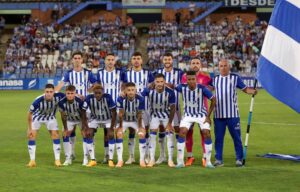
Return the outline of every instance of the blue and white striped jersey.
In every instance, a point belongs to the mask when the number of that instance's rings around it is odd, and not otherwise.
[[[97,81],[96,80],[91,72],[92,71],[90,71],[86,69],[81,70],[83,71],[77,72],[73,70],[69,70],[69,71],[65,73],[64,78],[63,76],[62,81],[70,85],[74,85],[76,88],[76,93],[81,95],[86,96],[88,95],[88,90],[91,86],[93,84]]]
[[[144,97],[140,95],[136,94],[135,98],[131,101],[126,97],[118,97],[117,102],[117,108],[120,109],[124,109],[124,121],[130,121],[128,122],[137,121],[137,112],[145,110],[145,106]]]
[[[110,94],[115,102],[117,101],[117,99],[119,96],[121,88],[121,84],[123,80],[122,77],[122,71],[119,69],[114,69],[114,70],[110,72],[106,71],[108,70],[102,69],[98,71],[97,76],[97,81],[102,85],[104,89],[104,93],[106,93]]]
[[[177,68],[173,68],[170,72],[167,72],[164,68],[160,68],[155,71],[156,74],[160,74],[159,73],[164,75],[165,77],[166,84],[167,83],[169,83],[175,85],[173,86],[178,85],[182,82],[181,81],[183,73],[183,71],[182,70]]]
[[[84,101],[82,101],[79,97],[75,97],[75,99],[71,102],[68,101],[66,97],[65,97],[61,100],[60,100],[58,104],[59,106],[60,111],[65,112],[67,116],[67,120],[70,121],[80,121],[81,119],[81,110],[83,109],[83,105]]]
[[[111,96],[111,95],[104,93],[100,100],[97,100],[93,93],[87,96],[85,100],[83,105],[83,109],[86,110],[89,108],[91,111],[91,119],[102,121],[108,120],[112,118],[112,115],[111,110],[115,108],[116,108],[115,102],[113,100]]]
[[[148,84],[153,82],[154,80],[153,74],[150,71],[143,69],[141,71],[137,72],[131,69],[132,70],[127,70],[124,74],[124,82],[126,83],[131,82],[135,83],[137,89],[137,93],[141,93],[148,85]]]
[[[45,121],[51,120],[56,118],[56,112],[59,101],[65,96],[63,93],[54,93],[54,96],[52,100],[50,101],[45,100],[45,96],[43,95],[40,96],[36,98],[30,107],[30,112],[32,112],[32,120]]]
[[[150,109],[151,115],[151,117],[156,117],[162,119],[164,119],[169,118],[170,114],[170,106],[175,104],[176,99],[175,98],[175,94],[173,90],[167,87],[165,87],[163,91],[163,92],[160,93],[155,90],[157,89],[150,89],[146,88],[142,93],[143,96],[148,96],[149,100]]]
[[[214,77],[214,78],[211,85],[215,88],[216,102],[216,106],[214,116],[214,118],[232,118],[239,117],[238,103],[237,100],[237,93],[236,88],[242,89],[242,90],[246,88],[247,87],[243,82],[241,78],[236,74],[234,74],[230,73],[229,75],[225,76],[218,75]]]
[[[204,97],[208,97],[206,98],[211,99],[214,97],[212,93],[204,86],[198,83],[195,89],[196,90],[191,90],[188,86],[187,84],[180,84],[180,85],[176,87],[176,90],[181,93],[182,93],[183,102],[184,106],[184,116],[195,117],[199,118],[207,115],[206,107],[204,105]]]
[[[181,82],[182,76],[183,76],[183,72],[182,70],[177,68],[173,68],[172,71],[168,72],[163,68],[160,68],[155,71],[156,74],[160,73],[164,75],[166,83],[169,83],[174,85],[174,88],[177,84],[178,86]],[[176,109],[179,110],[180,108],[179,98],[179,94],[176,90],[175,92],[176,102]]]
[[[136,83],[135,84],[137,89],[137,93],[140,94],[146,87],[147,89],[148,84],[153,82],[154,80],[153,74],[150,71],[143,69],[141,71],[137,72],[131,69],[132,70],[127,70],[124,74],[124,78],[123,78],[125,83],[130,82]],[[148,98],[146,97],[144,98],[145,102],[145,110],[147,110],[149,109],[149,105]]]

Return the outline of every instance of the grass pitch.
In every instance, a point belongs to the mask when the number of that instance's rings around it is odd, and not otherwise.
[[[225,166],[211,170],[200,167],[201,153],[198,128],[194,132],[194,154],[197,162],[191,167],[187,167],[179,170],[168,168],[166,164],[151,168],[142,169],[137,165],[125,166],[120,169],[112,169],[100,163],[94,168],[81,167],[82,153],[81,141],[78,130],[76,149],[77,157],[72,166],[59,168],[54,167],[54,157],[52,149],[52,142],[45,127],[41,128],[37,141],[37,154],[36,159],[37,167],[29,169],[25,166],[29,159],[26,134],[27,124],[27,112],[31,102],[43,91],[0,91],[0,147],[0,192],[11,191],[90,191],[141,191],[145,192],[152,191],[178,191],[183,192],[194,191],[300,191],[300,164],[296,162],[259,158],[255,155],[270,152],[288,154],[300,154],[299,135],[300,122],[299,115],[273,98],[263,90],[256,96],[250,135],[246,167],[236,169],[233,144],[228,131],[225,138],[224,158]],[[251,97],[239,92],[239,105],[241,117],[243,142],[245,137],[247,118]],[[96,156],[99,162],[103,157],[103,131],[99,130],[96,137]],[[124,141],[124,160],[127,160],[127,141]],[[136,145],[136,160],[138,160],[138,149]],[[63,161],[65,157],[61,156]]]

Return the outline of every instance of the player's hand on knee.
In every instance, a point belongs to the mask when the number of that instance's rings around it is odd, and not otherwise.
[[[63,136],[64,138],[68,136],[69,136],[68,131],[69,130],[64,130],[63,132]]]
[[[86,131],[85,129],[85,135],[87,138],[91,138],[93,135],[93,133],[91,129],[87,129]]]
[[[202,133],[204,137],[204,138],[208,138],[211,137],[210,132],[209,130],[205,129],[204,130],[203,128]]]
[[[116,134],[117,139],[118,138],[122,138],[123,136],[123,129],[124,128],[120,127],[118,129],[117,127]]]
[[[27,137],[30,139],[34,138],[34,134],[32,129],[28,129],[27,132]]]
[[[139,129],[137,133],[139,137],[140,138],[144,138],[145,136],[145,129],[143,128],[139,128]]]
[[[166,127],[166,131],[170,132],[174,132],[175,131],[174,128],[171,123],[168,123]]]

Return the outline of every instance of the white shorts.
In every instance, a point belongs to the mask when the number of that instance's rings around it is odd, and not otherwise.
[[[144,112],[143,110],[143,116],[142,114],[144,124],[147,126],[151,125],[150,124],[150,118],[151,120],[149,111],[145,110]]]
[[[184,116],[180,123],[180,128],[185,128],[190,129],[191,125],[194,123],[198,123],[201,130],[206,129],[210,130],[210,124],[206,122],[205,124],[204,122],[206,117],[194,117]]]
[[[180,110],[179,110],[175,112],[173,121],[173,125],[175,126],[179,126],[180,124],[181,118],[181,114]]]
[[[67,127],[68,131],[72,131],[75,127],[77,124],[82,130],[82,125],[81,121],[67,121]]]
[[[97,129],[98,128],[107,128],[107,129],[111,127],[111,120],[101,121],[94,119],[92,119],[88,124],[89,128]]]
[[[165,129],[169,121],[169,119],[161,119],[157,117],[153,117],[151,120],[150,125],[150,130],[157,129],[159,128],[159,125],[163,125]]]
[[[128,128],[132,128],[136,130],[137,132],[139,128],[138,126],[138,123],[133,121],[134,122],[123,121],[123,131],[124,133],[127,129]],[[142,124],[143,128],[145,128],[143,121]]]
[[[45,124],[48,130],[58,130],[58,124],[56,119],[55,118],[53,119],[44,121],[34,120],[32,123],[32,129],[35,130],[39,130],[42,124]]]

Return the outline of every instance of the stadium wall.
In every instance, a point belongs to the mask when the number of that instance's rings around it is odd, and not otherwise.
[[[27,78],[23,79],[0,79],[0,90],[42,90],[47,83],[51,83],[52,84],[57,85],[61,79],[61,78]],[[242,77],[243,81],[247,86],[252,87],[254,86],[254,78],[252,77]],[[261,88],[261,86],[262,85],[258,84],[257,88]]]
[[[95,10],[84,10],[74,16],[65,23],[75,23],[79,21],[81,22],[82,20],[86,19],[90,21],[98,21],[100,16],[104,16],[105,20],[114,20],[116,16],[117,16],[121,17],[124,22],[126,18],[126,10],[122,9],[114,9],[113,11]],[[52,10],[43,11],[41,10],[35,9],[33,10],[32,11],[32,18],[37,18],[43,23],[48,23],[52,21],[51,16]]]

